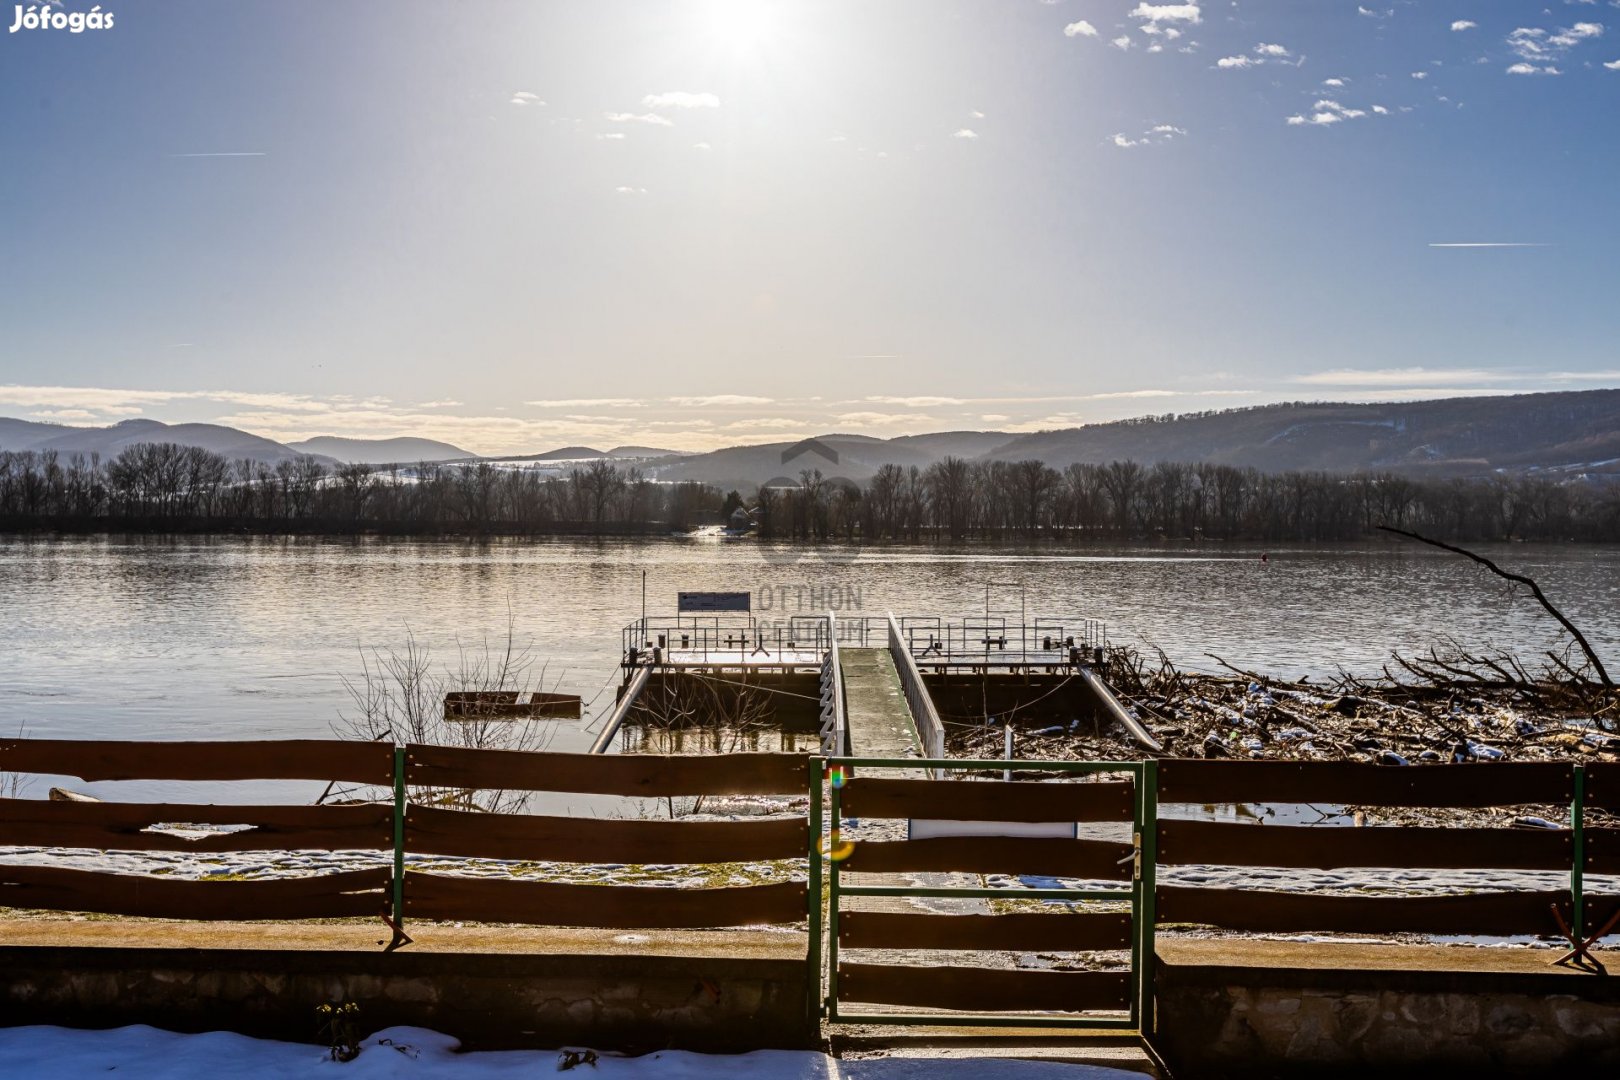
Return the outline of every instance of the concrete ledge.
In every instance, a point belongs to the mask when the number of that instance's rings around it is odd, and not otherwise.
[[[807,1014],[806,964],[801,960],[698,956],[342,951],[0,946],[0,995],[5,1023],[103,1027],[142,1023],[180,1031],[228,1030],[281,1039],[314,1040],[318,1004],[356,1001],[366,1031],[402,1024],[428,1027],[460,1037],[469,1047],[498,1048],[584,1044],[634,1051],[673,1047],[712,1051],[807,1047],[814,1044],[817,1030]]]
[[[1620,1067],[1620,981],[1547,966],[1554,953],[1517,950],[1513,956],[1489,955],[1506,951],[1415,946],[1364,947],[1266,942],[1204,942],[1168,949],[1156,970],[1157,1018],[1153,1043],[1177,1074],[1202,1077],[1271,1075],[1364,1076],[1375,1067],[1382,1076],[1433,1076],[1437,1070],[1466,1071],[1470,1075],[1541,1075],[1553,1070]],[[1385,948],[1403,953],[1397,967],[1378,963]],[[1289,952],[1308,949],[1310,963],[1290,962]],[[1222,952],[1249,954],[1237,963]],[[1494,961],[1494,971],[1471,966]],[[1213,963],[1197,963],[1200,951]]]

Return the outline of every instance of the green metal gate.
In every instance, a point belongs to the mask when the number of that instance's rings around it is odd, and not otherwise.
[[[819,1011],[830,1023],[1075,1028],[1116,1035],[1151,1032],[1156,820],[1156,762],[1111,762],[826,758],[811,765],[810,962],[824,980]],[[944,951],[1129,952],[1129,971],[1013,969],[928,963],[926,967],[843,963],[841,949],[904,949],[936,955]],[[994,835],[913,839],[909,825],[907,841],[847,841],[843,826],[856,816],[1029,824],[1036,822],[1081,822],[1073,839]],[[1028,903],[1009,904],[1015,913],[957,915],[849,910],[844,901],[858,897],[1129,903],[1129,913],[1070,910],[1062,914],[1027,912]],[[1026,876],[1120,882],[1108,888],[1020,887],[970,887],[848,883],[850,874],[901,872],[1000,873],[1015,882]],[[1094,776],[1094,783],[919,778],[1007,770]],[[1079,838],[1084,822],[1130,822],[1130,843]],[[904,1011],[846,1008],[858,1003],[900,1006]]]

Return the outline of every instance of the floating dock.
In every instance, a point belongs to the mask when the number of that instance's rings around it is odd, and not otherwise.
[[[1013,621],[988,615],[953,620],[934,616],[842,616],[830,613],[766,625],[740,614],[687,614],[633,623],[623,631],[625,682],[592,750],[608,753],[625,729],[704,723],[701,687],[708,689],[708,709],[722,715],[728,707],[714,688],[725,687],[733,710],[746,694],[770,699],[770,706],[750,704],[750,723],[779,722],[783,731],[810,723],[819,730],[821,753],[889,759],[946,757],[945,727],[939,702],[947,706],[953,723],[1004,723],[1040,715],[1084,716],[1119,724],[1145,751],[1159,752],[1159,744],[1106,683],[1102,672],[1107,633],[1101,621],[1086,619]],[[730,718],[715,715],[715,749],[727,748],[719,732]]]

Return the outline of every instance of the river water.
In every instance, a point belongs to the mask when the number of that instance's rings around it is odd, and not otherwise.
[[[1306,546],[1268,549],[1193,544],[1107,548],[1000,546],[802,550],[711,537],[646,541],[457,541],[111,537],[48,539],[0,537],[0,732],[63,738],[209,739],[326,736],[346,700],[340,677],[358,675],[360,647],[401,647],[408,632],[450,664],[458,645],[503,640],[509,607],[519,636],[547,666],[545,682],[606,708],[617,680],[621,628],[641,615],[644,571],[648,612],[671,614],[677,590],[749,590],[761,620],[820,613],[972,616],[985,611],[987,583],[995,613],[1102,619],[1112,640],[1158,645],[1182,666],[1211,668],[1213,652],[1236,665],[1290,677],[1344,668],[1373,673],[1393,649],[1418,650],[1443,637],[1531,654],[1555,641],[1558,628],[1528,597],[1455,556],[1405,544]],[[1503,565],[1532,575],[1620,668],[1620,549],[1514,545],[1483,549]],[[589,743],[582,724],[565,725],[552,745],[567,750]]]

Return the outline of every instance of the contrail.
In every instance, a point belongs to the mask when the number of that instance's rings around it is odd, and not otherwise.
[[[167,155],[173,158],[203,158],[226,157],[248,157],[267,156],[266,152],[201,152],[199,153],[183,153]]]
[[[1432,248],[1512,248],[1543,247],[1551,245],[1544,243],[1509,242],[1437,242],[1427,244]]]

